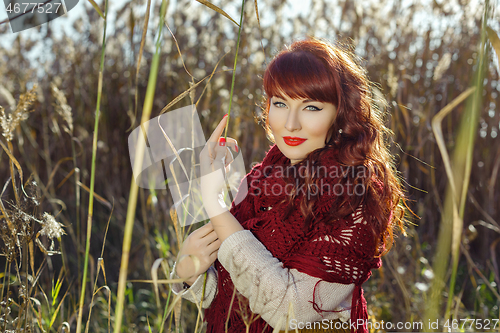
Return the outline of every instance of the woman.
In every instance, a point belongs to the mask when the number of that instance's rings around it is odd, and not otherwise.
[[[404,197],[383,136],[389,132],[383,125],[381,111],[373,107],[369,84],[365,72],[354,60],[350,53],[326,42],[315,39],[295,42],[272,60],[264,74],[264,87],[267,99],[263,116],[268,134],[274,143],[261,164],[254,167],[245,178],[249,188],[247,196],[235,199],[230,211],[218,201],[218,193],[224,182],[224,159],[228,154],[228,147],[238,152],[236,140],[220,138],[227,120],[224,116],[199,157],[205,176],[201,179],[203,203],[212,221],[193,232],[182,246],[173,274],[186,279],[183,297],[198,302],[202,299],[204,279],[202,273],[207,272],[203,304],[208,325],[207,332],[244,332],[249,325],[249,332],[272,332],[274,328],[324,332],[342,331],[367,332],[367,309],[361,285],[371,276],[371,269],[381,267],[380,257],[390,248],[394,227],[403,228],[403,209],[400,204]],[[172,287],[177,294],[184,288],[180,283]]]

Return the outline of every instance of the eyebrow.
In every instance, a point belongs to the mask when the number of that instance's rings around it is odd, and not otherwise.
[[[319,101],[308,99],[304,100],[303,99],[302,103],[319,102],[321,101]],[[274,95],[273,97],[279,98],[283,100],[286,100],[283,96],[279,95]]]

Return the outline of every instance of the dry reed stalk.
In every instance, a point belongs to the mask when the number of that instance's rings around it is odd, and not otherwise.
[[[13,152],[13,147],[11,142],[14,137],[14,132],[21,122],[28,119],[28,114],[33,111],[33,105],[35,102],[37,97],[36,92],[37,87],[35,84],[31,90],[21,95],[18,104],[11,114],[7,115],[3,107],[0,107],[0,126],[2,129],[2,133],[6,140],[10,152]],[[14,166],[14,161],[11,157],[10,162],[10,170],[14,195],[17,204],[19,205],[19,197],[16,186]],[[19,167],[18,169],[21,175],[21,184],[22,182],[22,171]]]
[[[104,250],[108,232],[109,226],[114,209],[114,201],[108,220],[105,233],[100,257],[98,258],[97,271],[95,278],[93,290],[90,304],[88,317],[85,332],[88,333],[89,329],[92,310],[94,302],[94,298],[97,293],[102,289],[106,290],[108,295],[108,333],[110,332],[111,328],[111,303],[112,303],[111,299],[112,295],[111,291],[107,285],[107,281],[105,269],[103,255],[104,257]],[[97,283],[101,270],[103,275],[105,285],[97,288]]]

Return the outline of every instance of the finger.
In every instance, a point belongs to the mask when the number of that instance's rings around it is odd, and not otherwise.
[[[226,143],[226,147],[231,149],[226,149],[225,160],[225,166],[227,166],[231,164],[234,160],[234,156],[238,154],[239,152],[239,148],[235,139],[228,137]]]
[[[209,155],[202,158],[200,155],[200,163],[202,168],[206,171],[213,172],[217,170],[222,169],[227,165],[226,156],[228,156],[229,150],[224,146],[220,146],[217,144],[212,142],[208,142],[207,145],[209,148]],[[227,160],[232,161],[231,156]],[[210,150],[210,145],[212,147]]]
[[[213,262],[217,259],[218,253],[218,248],[212,252],[211,253],[209,256],[210,260]]]
[[[214,143],[218,142],[223,132],[227,122],[228,117],[227,116],[227,115],[223,117],[223,118],[219,123],[215,130],[213,132],[207,143],[210,142]]]
[[[215,241],[218,237],[217,233],[214,231],[211,232],[207,234],[202,238],[203,240],[207,245],[210,244]]]
[[[216,143],[210,142],[209,145],[210,148],[212,153],[211,157],[214,159],[219,156],[223,156],[221,155],[224,154],[228,156],[233,152],[239,153],[239,148],[235,139],[228,137],[227,136],[227,141],[218,142]],[[223,139],[222,137],[219,139]]]
[[[225,146],[230,148],[237,153],[239,152],[239,148],[237,144],[237,142],[234,138],[228,137],[227,136]]]
[[[196,234],[196,236],[201,239],[202,238],[206,236],[208,234],[214,231],[212,224],[210,222],[208,223],[194,231],[193,234],[197,233]]]
[[[216,240],[207,246],[209,253],[213,253],[213,252],[218,250],[220,247],[222,243],[221,242],[219,239],[216,239]]]
[[[218,136],[215,140],[217,141],[212,141],[212,136],[207,142],[205,146],[204,151],[206,148],[206,156],[208,156],[208,160],[204,159],[204,160],[209,162],[210,163],[214,161],[219,156],[223,156],[225,153],[227,149],[226,147],[226,143],[222,141],[220,143]],[[219,138],[222,139],[224,138]]]
[[[228,157],[229,153],[230,153],[234,152],[239,153],[239,148],[237,142],[234,138],[228,137],[227,137],[225,142],[216,142],[218,143],[211,142],[207,145],[210,147],[211,153],[211,157],[214,159],[218,155],[225,153]],[[229,148],[231,149],[226,149]]]

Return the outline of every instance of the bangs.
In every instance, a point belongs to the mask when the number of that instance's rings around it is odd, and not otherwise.
[[[323,102],[328,102],[337,105],[336,89],[333,76],[322,61],[309,52],[305,51],[292,51],[286,50],[274,58],[268,66],[264,76],[264,89],[268,98],[275,96],[280,97],[284,94],[293,99],[306,98]]]

